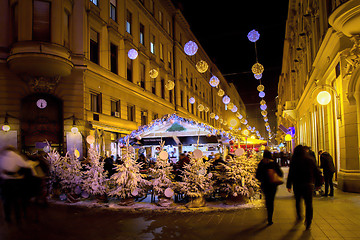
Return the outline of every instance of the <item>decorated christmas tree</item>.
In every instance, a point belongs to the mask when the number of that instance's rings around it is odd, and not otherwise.
[[[116,196],[125,199],[137,196],[145,191],[146,191],[146,187],[149,183],[143,178],[140,172],[141,164],[136,162],[133,147],[129,146],[129,142],[127,142],[126,147],[126,151],[123,150],[122,160],[123,162],[122,164],[116,165],[115,170],[116,168],[116,173],[111,176],[110,185],[111,188],[109,194],[111,196]]]
[[[83,190],[90,194],[95,195],[102,195],[106,193],[107,189],[107,183],[106,174],[107,174],[104,170],[104,162],[100,162],[100,156],[98,152],[93,148],[90,148],[88,151],[89,165],[85,167],[86,171],[83,172],[83,176],[84,180],[82,186],[82,190]]]

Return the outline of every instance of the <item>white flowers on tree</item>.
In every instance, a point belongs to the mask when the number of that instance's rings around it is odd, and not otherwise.
[[[107,172],[104,171],[104,161],[100,162],[100,155],[94,148],[90,148],[88,151],[89,163],[88,167],[87,165],[86,167],[86,171],[83,172],[83,178],[84,180],[82,186],[82,190],[83,190],[90,194],[95,195],[102,195],[106,193],[107,191],[107,181],[106,176]]]
[[[131,197],[135,197],[142,193],[146,191],[146,186],[149,182],[142,178],[142,174],[140,172],[141,164],[136,162],[134,153],[133,149],[129,145],[127,142],[126,149],[126,153],[124,150],[122,155],[123,164],[116,165],[116,172],[111,177],[111,188],[109,194],[111,196],[117,196],[123,198],[121,199],[126,199]]]

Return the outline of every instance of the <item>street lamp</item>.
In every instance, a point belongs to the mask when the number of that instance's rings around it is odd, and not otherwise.
[[[336,109],[337,118],[339,119],[341,118],[340,111],[340,104],[339,99],[340,101],[340,97],[337,93],[336,89],[333,87],[329,85],[325,84],[326,85],[317,86],[312,90],[311,95],[312,96],[314,92],[318,89],[323,89],[317,95],[317,101],[319,104],[324,106],[330,103],[331,99],[331,94],[327,91],[324,89],[328,89],[332,91],[333,91],[336,97],[335,105]]]

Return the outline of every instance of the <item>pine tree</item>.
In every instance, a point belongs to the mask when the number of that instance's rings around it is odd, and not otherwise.
[[[102,195],[106,193],[107,189],[107,184],[106,173],[104,170],[104,161],[100,162],[100,155],[94,148],[90,148],[88,151],[89,162],[89,166],[86,166],[86,171],[83,172],[83,176],[84,180],[82,186],[82,190],[83,190],[90,194],[95,195]]]
[[[111,176],[111,188],[109,194],[111,196],[117,196],[123,199],[129,198],[133,196],[135,197],[146,190],[146,186],[149,182],[142,178],[142,174],[140,172],[141,164],[136,162],[134,153],[132,147],[130,147],[128,142],[127,142],[125,155],[123,153],[122,159],[123,163],[115,166],[116,173]]]

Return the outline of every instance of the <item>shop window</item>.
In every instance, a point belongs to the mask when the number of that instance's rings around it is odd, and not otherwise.
[[[116,9],[117,3],[116,5],[116,0],[110,0],[110,17],[112,20],[116,22],[117,20]]]
[[[118,52],[118,47],[114,44],[111,43],[110,45],[110,49],[111,57],[110,55],[111,72],[112,72],[116,74],[118,73],[118,65],[117,61],[118,55],[117,56]]]
[[[95,62],[93,63],[99,64],[99,35],[95,30],[91,29],[90,29],[90,61]]]
[[[33,32],[32,37],[34,41],[50,41],[50,25],[51,27],[50,20],[50,2],[34,0],[33,5]]]
[[[145,28],[143,24],[140,23],[140,43],[143,45],[145,45],[145,41],[144,37],[145,33],[145,29],[143,28]]]
[[[102,95],[100,94],[95,93],[91,93],[90,96],[91,100],[90,98],[91,106],[91,110],[92,112],[101,113],[102,111]]]
[[[126,31],[130,34],[132,34],[131,28],[132,22],[132,14],[131,12],[127,10],[127,14],[126,27]]]
[[[130,121],[135,121],[135,106],[133,105],[128,105],[127,108],[127,119]]]

